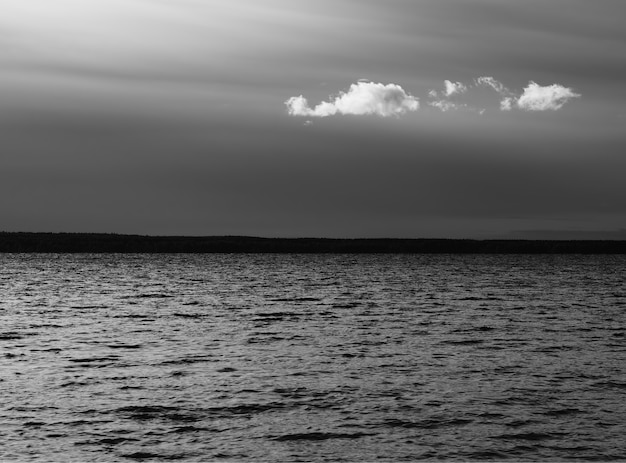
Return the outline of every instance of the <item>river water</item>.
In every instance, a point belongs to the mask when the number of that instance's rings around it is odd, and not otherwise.
[[[626,256],[520,255],[106,255],[0,254],[0,461],[407,461],[425,459],[456,460],[626,460]]]

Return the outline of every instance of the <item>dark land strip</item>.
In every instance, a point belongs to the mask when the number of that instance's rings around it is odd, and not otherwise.
[[[0,232],[0,252],[9,253],[417,253],[440,254],[448,253],[463,254],[475,253],[490,254],[626,254],[626,240],[482,240],[460,239],[341,239],[319,238],[268,238],[237,236],[214,236],[200,237],[178,236],[149,236],[95,233],[54,233]]]

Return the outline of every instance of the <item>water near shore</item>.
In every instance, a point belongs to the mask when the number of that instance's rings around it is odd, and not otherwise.
[[[456,460],[626,460],[626,256],[430,255],[32,255],[0,254],[0,461],[131,461],[135,460],[338,461],[443,459]]]

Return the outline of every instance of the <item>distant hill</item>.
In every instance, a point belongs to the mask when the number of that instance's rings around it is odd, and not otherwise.
[[[151,236],[87,233],[48,233],[0,232],[0,252],[25,253],[474,253],[493,254],[526,253],[535,254],[544,253],[555,254],[566,253],[589,254],[626,254],[626,241],[576,240],[479,240],[447,239],[333,239],[311,238],[269,238],[228,236],[198,237],[176,236]]]

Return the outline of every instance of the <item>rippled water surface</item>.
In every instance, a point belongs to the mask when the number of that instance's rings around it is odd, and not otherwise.
[[[459,460],[523,460],[626,459],[626,256],[342,255],[9,255],[0,256],[0,460],[91,461],[169,460],[336,461],[444,459]]]

